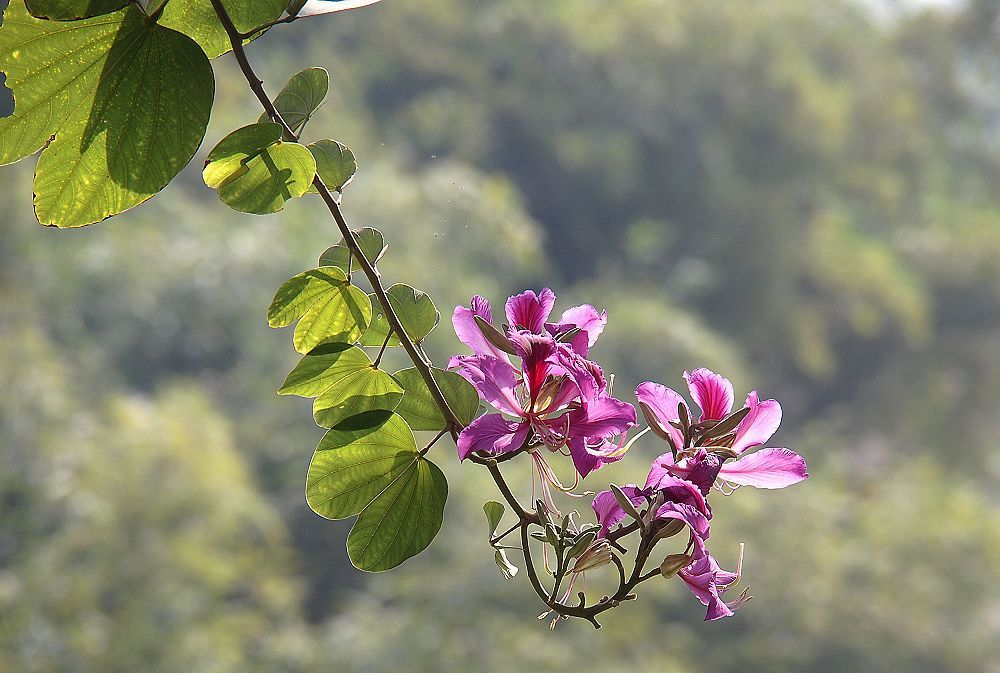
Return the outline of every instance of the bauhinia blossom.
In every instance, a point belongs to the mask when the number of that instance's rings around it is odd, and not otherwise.
[[[492,456],[544,447],[552,451],[567,450],[579,474],[585,476],[603,464],[619,459],[613,439],[622,437],[637,421],[633,406],[611,396],[601,367],[585,358],[606,324],[606,316],[587,304],[565,311],[556,323],[548,322],[556,297],[547,287],[537,295],[531,290],[509,298],[505,308],[507,325],[494,326],[491,304],[480,296],[473,297],[469,307],[456,307],[452,321],[459,338],[473,351],[473,355],[453,357],[449,364],[474,385],[480,396],[497,411],[480,416],[461,432],[457,450],[462,461],[474,452]],[[511,354],[520,361],[512,364]]]

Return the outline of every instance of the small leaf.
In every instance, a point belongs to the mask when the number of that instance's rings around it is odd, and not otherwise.
[[[7,86],[12,89],[17,103],[11,116],[0,119],[0,165],[15,162],[42,149],[34,174],[35,211],[40,223],[62,227],[76,227],[94,223],[142,203],[166,186],[191,159],[204,137],[214,97],[214,76],[209,62],[195,41],[150,21],[134,4],[113,13],[72,22],[58,22],[36,19],[27,12],[23,0],[13,0],[4,12],[0,35],[0,70],[7,72]]]
[[[495,553],[495,563],[499,568],[505,579],[512,579],[518,573],[518,568],[509,561],[504,550],[499,548]]]
[[[333,191],[341,191],[352,181],[357,169],[357,162],[354,154],[347,146],[336,141],[325,139],[306,145],[316,160],[317,172],[327,187]],[[310,186],[309,193],[319,193],[315,186]]]
[[[287,281],[278,290],[268,310],[268,322],[271,327],[284,327],[299,319],[293,338],[293,343],[297,351],[306,354],[321,343],[334,342],[353,343],[361,336],[371,319],[371,305],[367,295],[348,281],[343,271],[336,267],[321,267],[300,274]]]
[[[430,391],[417,368],[409,368],[396,372],[393,376],[405,391],[402,399],[395,411],[406,420],[414,430],[443,430],[446,426],[446,422]],[[452,411],[463,425],[468,425],[474,419],[479,408],[479,399],[478,394],[472,384],[456,373],[432,367],[431,372]]]
[[[496,532],[505,510],[505,506],[501,503],[494,501],[487,501],[483,507],[489,526],[489,538],[492,538]]]
[[[381,0],[291,0],[288,4],[288,12],[290,15],[302,17],[324,14],[347,10],[354,9],[374,4]]]
[[[325,100],[329,89],[329,73],[322,67],[311,67],[302,70],[292,76],[273,100],[274,105],[283,119],[296,134],[302,129],[311,116]],[[262,113],[257,122],[265,122],[269,120],[267,113]]]
[[[370,365],[344,378],[315,399],[313,409],[314,418],[317,424],[323,427],[333,427],[345,419],[357,414],[377,410],[392,411],[397,407],[403,395],[403,390],[389,374]]]
[[[370,227],[366,227],[353,232],[355,238],[362,252],[371,264],[375,265],[387,249],[382,233],[378,230]],[[327,249],[321,256],[319,262],[320,266],[337,266],[346,271],[351,254],[343,239],[337,244]],[[353,264],[354,268],[357,268],[357,264]]]
[[[215,58],[230,51],[231,47],[229,39],[214,10],[210,0],[170,0],[165,6],[158,23],[189,36],[199,44],[209,58]],[[280,17],[288,0],[223,0],[223,4],[239,32],[248,32]]]
[[[405,284],[395,284],[385,291],[389,302],[407,335],[415,343],[422,341],[439,322],[440,316],[433,302],[428,295]],[[374,314],[372,322],[360,342],[364,346],[380,346],[384,343],[390,327],[380,304],[375,296],[371,295]],[[388,342],[388,346],[400,346],[400,341],[394,333]]]
[[[35,18],[62,21],[84,19],[107,14],[121,9],[128,4],[128,0],[26,0],[25,4],[30,14]]]
[[[311,183],[317,169],[312,154],[301,144],[276,140],[265,144],[266,139],[273,135],[275,127],[280,138],[281,129],[277,124],[266,122],[246,126],[228,135],[210,153],[203,172],[204,181],[209,187],[217,189],[221,200],[235,210],[255,214],[266,214],[282,210],[286,201],[303,195]]]

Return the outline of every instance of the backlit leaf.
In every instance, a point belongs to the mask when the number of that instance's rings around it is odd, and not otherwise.
[[[404,284],[395,284],[385,291],[389,302],[407,335],[413,343],[422,341],[437,324],[440,316],[429,296],[422,292]],[[377,298],[373,293],[370,297],[373,308],[373,319],[368,329],[359,342],[365,346],[382,346],[389,331],[389,323]],[[388,346],[400,346],[400,341],[394,333],[388,342]]]
[[[293,339],[296,350],[304,355],[322,343],[333,342],[353,343],[361,336],[371,319],[371,305],[367,295],[363,291],[349,283],[343,271],[336,267],[321,267],[300,274],[286,281],[278,290],[268,310],[268,322],[271,327],[284,327],[298,320]]]
[[[353,232],[360,248],[368,261],[374,265],[379,261],[386,249],[383,236],[379,230],[370,227],[366,227]],[[348,261],[351,255],[350,251],[342,239],[339,243],[327,249],[321,256],[319,262],[320,266],[336,266],[346,270],[348,266]],[[356,262],[353,267],[358,268]]]
[[[204,137],[214,96],[214,78],[210,64],[198,45],[186,36],[153,23],[134,5],[112,13],[72,22],[41,21],[29,15],[22,0],[13,0],[4,14],[0,35],[0,69],[7,74],[7,84],[15,93],[14,115],[0,119],[0,164],[12,163],[44,148],[37,164],[34,185],[36,214],[40,223],[71,228],[93,223],[140,204],[162,189],[188,163]]]
[[[60,21],[84,19],[110,13],[122,9],[127,4],[129,0],[26,0],[26,5],[29,12],[34,17]]]
[[[342,191],[352,180],[357,170],[357,163],[353,152],[345,145],[336,141],[325,139],[306,145],[316,160],[317,172],[329,189],[335,191]],[[310,186],[309,193],[319,193],[315,186]]]
[[[158,23],[187,35],[196,41],[210,58],[214,58],[231,50],[230,42],[213,8],[210,0],[170,0],[166,5]],[[237,29],[244,33],[280,17],[286,5],[286,0],[223,0],[223,4]]]
[[[430,391],[416,367],[397,371],[393,376],[405,391],[402,399],[396,409],[396,413],[405,419],[413,430],[440,430],[446,427],[445,420]],[[456,373],[440,369],[432,368],[431,372],[449,406],[463,425],[468,425],[475,418],[479,408],[479,397],[473,385]]]
[[[311,67],[302,70],[292,76],[273,100],[274,105],[284,120],[294,132],[298,133],[304,126],[312,114],[325,100],[329,87],[329,76],[327,71],[320,67]],[[263,112],[258,121],[263,122],[269,121],[267,114]],[[340,189],[332,186],[331,189]]]

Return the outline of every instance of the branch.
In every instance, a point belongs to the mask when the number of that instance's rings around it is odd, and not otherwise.
[[[455,440],[463,425],[449,406],[428,365],[421,356],[418,350],[403,328],[400,321],[388,299],[377,272],[371,262],[366,258],[333,195],[320,176],[316,174],[313,179],[313,183],[334,219],[348,247],[370,283],[391,328],[397,335],[404,349],[425,382],[445,419],[447,429]],[[248,61],[243,45],[243,36],[235,27],[221,0],[211,0],[212,5],[230,41],[234,55],[251,89],[270,118],[282,127],[286,139],[295,140],[296,136],[275,107],[263,88],[263,84]]]

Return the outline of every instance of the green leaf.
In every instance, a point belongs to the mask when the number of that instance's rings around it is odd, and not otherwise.
[[[280,141],[281,127],[271,121],[245,126],[226,136],[210,153],[203,172],[204,183],[218,191],[220,198],[234,210],[256,214],[266,214],[282,210],[286,201],[304,194],[312,181],[316,168],[312,154],[300,143]]]
[[[483,509],[488,521],[489,529],[488,535],[491,539],[496,532],[505,510],[505,506],[501,503],[494,501],[488,501],[484,504]]]
[[[426,459],[419,458],[363,510],[348,536],[347,547],[350,559],[357,568],[371,572],[379,572],[391,569],[426,548],[440,530],[448,489],[446,478],[438,467]]]
[[[0,119],[0,165],[17,161],[41,149],[34,182],[36,215],[41,223],[63,227],[76,227],[94,223],[140,204],[162,189],[188,163],[204,137],[214,97],[214,77],[208,60],[193,40],[149,21],[134,4],[121,11],[68,23],[35,19],[29,15],[22,0],[13,0],[5,13],[0,32],[0,69],[8,74],[7,84],[14,92],[16,104],[13,116]]]
[[[398,404],[404,391],[391,376],[375,367],[362,349],[341,342],[318,347],[301,359],[289,375],[278,393],[315,397],[314,416],[316,423],[324,427],[333,427],[348,417],[373,410],[393,410]]]
[[[330,190],[342,192],[345,187],[352,181],[358,167],[356,159],[352,151],[345,145],[333,140],[325,139],[306,145],[316,160],[317,171],[324,183]],[[319,193],[315,186],[310,186],[309,193]]]
[[[353,417],[325,434],[314,452],[307,474],[306,499],[313,511],[327,519],[342,519],[359,513],[378,496],[380,492],[414,463],[419,456],[411,430],[400,417],[391,413],[378,411]]]
[[[311,67],[300,71],[291,77],[273,100],[274,105],[284,120],[294,132],[298,133],[302,129],[313,113],[325,100],[329,87],[329,76],[327,71],[320,67]],[[258,121],[264,122],[269,120],[267,113],[262,113]],[[316,162],[319,166],[319,157]]]
[[[299,319],[292,341],[297,351],[306,354],[322,343],[333,342],[353,343],[361,336],[371,319],[371,305],[367,295],[361,290],[349,283],[344,272],[336,267],[321,267],[300,274],[286,281],[278,290],[268,310],[268,322],[271,327],[285,327]]]
[[[196,41],[210,58],[215,58],[231,50],[230,42],[213,8],[210,0],[170,0],[166,5],[158,23],[187,35]],[[223,4],[237,29],[244,33],[280,17],[288,0],[223,0]]]
[[[444,429],[446,425],[444,417],[434,400],[429,389],[416,368],[410,368],[396,372],[393,376],[405,391],[402,399],[396,409],[396,413],[403,417],[409,424],[413,430],[423,430],[434,431]],[[431,372],[450,407],[460,422],[467,426],[475,417],[479,407],[479,397],[473,385],[456,373],[432,367]]]
[[[386,291],[389,302],[408,336],[414,342],[421,342],[437,324],[440,316],[428,295],[405,284],[395,284]],[[373,319],[366,332],[362,337],[360,343],[365,346],[381,346],[390,330],[390,326],[379,302],[372,293],[369,295],[373,308]],[[399,346],[401,342],[394,333],[388,342],[388,346]]]
[[[30,14],[36,18],[62,21],[84,19],[114,12],[123,8],[128,4],[128,0],[26,0],[26,7]]]
[[[369,227],[352,232],[367,260],[374,265],[380,260],[386,249],[383,236],[379,230]],[[319,266],[335,266],[345,270],[348,268],[348,261],[351,255],[350,251],[342,239],[339,243],[327,249],[321,256],[319,260]]]
[[[306,490],[307,501],[315,513],[326,518],[339,519],[360,514],[347,542],[349,555],[356,568],[375,572],[391,569],[426,548],[440,528],[447,494],[447,482],[439,469],[418,454],[411,430],[400,417],[392,413],[375,411],[352,417],[329,431],[321,441],[314,454],[308,472]]]

